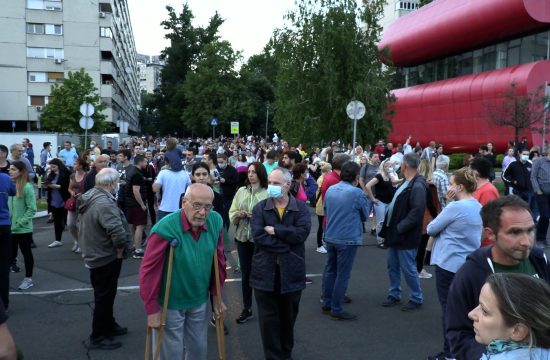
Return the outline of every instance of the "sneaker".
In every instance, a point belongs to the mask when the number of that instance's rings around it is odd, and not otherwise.
[[[132,254],[132,257],[135,259],[142,259],[144,256],[144,250],[142,249],[135,249]]]
[[[54,240],[56,241],[53,241],[50,245],[49,243],[48,248],[52,248],[59,247],[63,245],[64,244],[60,241]]]
[[[344,297],[343,302],[347,304],[351,303],[352,302],[351,298],[346,295],[344,295]]]
[[[117,325],[116,321],[114,326],[109,333],[110,338],[111,337],[120,336],[124,335],[128,333],[128,329],[127,327],[123,327],[118,324]]]
[[[313,280],[307,277],[305,279],[305,284],[308,285],[313,284]]]
[[[75,241],[71,250],[73,252],[75,252],[78,247],[78,243]]]
[[[15,264],[14,264],[10,266],[10,272],[15,273],[17,273],[21,271],[21,269]]]
[[[387,249],[387,247],[384,242],[379,242],[377,246],[379,249]]]
[[[408,303],[401,308],[402,311],[407,312],[417,310],[421,308],[422,304],[423,303],[418,303],[410,300]]]
[[[371,228],[370,233],[370,234],[374,236],[375,234],[376,236],[376,228]]]
[[[33,282],[31,278],[24,278],[20,285],[19,285],[18,289],[21,290],[26,290],[33,286],[34,286]]]
[[[239,324],[243,324],[247,322],[249,320],[253,319],[254,316],[253,315],[251,310],[249,309],[243,309],[240,315],[236,320],[237,323]]]
[[[106,337],[102,336],[92,339],[91,337],[89,343],[86,347],[90,350],[95,349],[108,350],[112,350],[120,348],[122,345],[122,343],[114,341],[115,340],[111,337]]]
[[[339,314],[330,313],[330,316],[332,320],[357,320],[357,315],[352,314],[345,312],[343,312]]]
[[[331,307],[327,307],[323,306],[322,305],[321,310],[322,313],[327,315],[330,314],[331,310]]]
[[[216,321],[214,317],[212,317],[209,323],[212,327],[216,328]],[[223,324],[224,328],[224,335],[228,335],[229,333],[228,329],[225,324],[225,323]]]
[[[326,248],[322,245],[315,250],[319,253],[326,254],[327,252]]]
[[[431,274],[424,269],[422,269],[423,270],[419,273],[418,277],[424,279],[428,279],[432,278],[432,274]]]
[[[382,304],[383,307],[391,307],[396,305],[401,304],[401,300],[399,299],[397,299],[392,296],[388,296],[386,302],[385,300]]]
[[[80,247],[76,247],[78,248],[74,251],[76,254],[80,254],[81,252],[81,248]]]

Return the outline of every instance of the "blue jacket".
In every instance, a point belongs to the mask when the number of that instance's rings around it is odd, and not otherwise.
[[[279,289],[281,294],[299,291],[305,289],[305,248],[304,244],[309,234],[311,226],[311,215],[305,203],[298,201],[291,195],[281,221],[272,197],[261,201],[253,208],[251,224],[255,247],[252,262],[250,278],[250,287],[269,292],[273,292]],[[274,226],[276,235],[268,235],[264,229],[265,226]],[[280,284],[275,285],[275,278],[278,267],[280,272]]]
[[[10,177],[6,174],[0,172],[0,226],[5,225],[11,225],[9,210],[8,205],[8,196],[16,196],[16,188],[14,183],[12,182]]]
[[[478,249],[468,256],[464,264],[455,275],[451,284],[447,300],[446,317],[446,336],[449,342],[453,356],[458,360],[480,359],[485,350],[485,346],[476,342],[472,321],[468,317],[468,313],[478,305],[480,291],[488,276],[494,272],[491,252],[492,246]],[[531,251],[529,257],[540,277],[550,283],[550,266],[544,253],[539,247],[534,247]]]
[[[324,203],[324,211],[327,222],[325,237],[325,241],[330,243],[344,245],[362,245],[362,223],[367,220],[369,213],[367,206],[367,199],[362,190],[354,186],[348,182],[341,181],[330,187],[326,193]]]
[[[550,349],[540,348],[534,347],[530,349],[526,348],[517,349],[496,354],[486,355],[488,354],[483,354],[481,360],[521,360],[525,359],[532,360],[546,360],[550,359]]]

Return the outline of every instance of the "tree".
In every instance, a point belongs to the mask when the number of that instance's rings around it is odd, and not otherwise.
[[[275,124],[285,138],[294,142],[316,143],[339,138],[351,140],[353,131],[351,120],[347,118],[345,111],[346,105],[353,99],[362,101],[366,107],[366,115],[358,124],[357,141],[373,141],[380,137],[384,137],[391,124],[387,120],[388,104],[394,100],[390,93],[393,69],[383,66],[380,61],[377,46],[381,31],[378,21],[382,14],[385,0],[376,0],[364,1],[360,7],[354,0],[299,0],[297,9],[286,16],[288,26],[275,32],[273,40],[275,50],[274,55],[278,66],[276,88],[276,109]]]
[[[204,46],[219,39],[218,30],[224,20],[217,13],[211,18],[207,27],[193,27],[192,22],[194,17],[188,4],[184,4],[182,12],[178,15],[172,6],[167,6],[168,18],[160,24],[169,32],[164,36],[172,43],[160,55],[167,61],[161,73],[161,82],[159,98],[157,104],[159,113],[162,120],[159,131],[164,133],[171,132],[182,127],[182,117],[184,110],[188,105],[188,101],[185,95],[183,86],[188,74],[194,67],[199,58]]]
[[[498,126],[505,126],[514,128],[514,140],[517,145],[519,137],[525,130],[530,129],[534,131],[542,132],[543,130],[546,109],[549,103],[549,97],[545,95],[544,87],[541,85],[534,91],[521,94],[515,82],[511,82],[509,88],[503,92],[501,100],[491,103],[486,103],[486,114],[493,123]]]
[[[228,134],[231,121],[240,121],[241,131],[245,131],[249,126],[253,114],[252,107],[246,93],[246,89],[235,69],[236,62],[241,58],[240,53],[233,50],[229,42],[225,41],[215,41],[204,46],[194,70],[188,74],[183,87],[183,94],[187,101],[187,105],[184,110],[183,117],[185,128],[198,135],[208,135],[211,131],[210,120],[213,116],[219,119],[218,129]]]
[[[48,103],[45,107],[40,119],[42,129],[48,131],[72,133],[83,133],[84,131],[79,125],[79,120],[82,116],[79,109],[81,104],[85,102],[92,104],[96,108],[93,116],[94,126],[88,131],[102,132],[110,125],[105,122],[106,116],[100,112],[107,108],[106,104],[102,102],[98,90],[94,85],[93,80],[85,71],[83,68],[76,72],[69,72],[67,78],[60,84],[56,84],[52,85]]]
[[[141,108],[139,114],[140,127],[143,134],[155,134],[156,132],[160,132],[161,119],[158,110],[158,103],[159,93],[152,93],[141,92]]]

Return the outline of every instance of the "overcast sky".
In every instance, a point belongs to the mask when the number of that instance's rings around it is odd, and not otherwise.
[[[283,17],[286,12],[294,7],[294,0],[188,0],[187,2],[195,17],[193,26],[203,26],[207,24],[211,16],[217,11],[225,21],[220,30],[221,37],[231,43],[234,50],[241,50],[245,59],[252,55],[259,53],[270,38],[274,29],[283,25]],[[166,4],[173,6],[179,15],[183,7],[183,1],[167,0],[128,0],[135,42],[138,53],[148,55],[157,55],[170,44],[164,37],[164,30],[159,23],[167,18]]]

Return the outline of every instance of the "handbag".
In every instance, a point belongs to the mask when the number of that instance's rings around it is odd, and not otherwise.
[[[68,211],[76,211],[76,198],[72,196],[70,198],[66,200],[64,204],[64,208]]]

